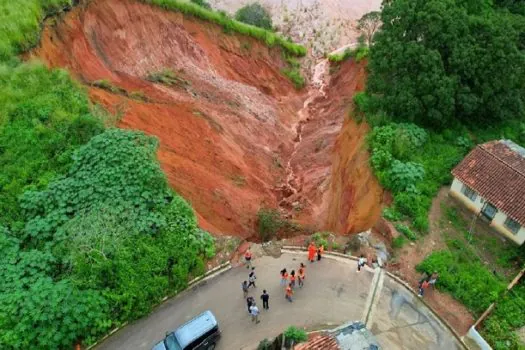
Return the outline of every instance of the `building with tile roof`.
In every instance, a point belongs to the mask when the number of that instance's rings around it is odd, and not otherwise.
[[[489,222],[491,227],[512,241],[520,245],[525,242],[525,149],[509,140],[490,141],[479,145],[470,152],[452,171],[454,178],[450,191],[451,195],[460,201],[471,210]]]

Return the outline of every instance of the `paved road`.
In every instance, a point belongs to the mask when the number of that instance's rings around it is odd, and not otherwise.
[[[274,337],[289,325],[305,326],[311,328],[326,325],[338,325],[348,321],[357,320],[365,321],[385,349],[453,349],[458,347],[453,337],[421,302],[382,272],[367,269],[357,273],[355,261],[327,256],[319,263],[307,264],[307,278],[303,289],[297,289],[294,302],[289,304],[284,298],[284,293],[279,284],[279,271],[284,267],[290,270],[298,267],[299,263],[305,260],[305,254],[285,253],[278,259],[266,256],[255,260],[257,275],[257,288],[250,292],[258,301],[263,288],[270,293],[270,311],[262,310],[262,302],[257,302],[261,310],[260,324],[255,325],[250,320],[239,284],[247,277],[247,270],[242,267],[234,268],[217,278],[209,280],[164,303],[150,316],[125,327],[98,346],[97,350],[114,349],[149,349],[168,332],[206,309],[213,310],[220,323],[223,335],[217,350],[254,349],[261,339]]]

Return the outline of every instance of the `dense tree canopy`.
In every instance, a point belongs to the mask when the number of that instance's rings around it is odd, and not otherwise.
[[[272,29],[272,21],[270,13],[259,3],[253,3],[245,6],[241,8],[237,11],[235,15],[235,19],[242,22],[256,26],[262,28],[270,30]]]
[[[456,119],[461,122],[480,123],[499,121],[523,115],[525,98],[525,56],[523,41],[524,18],[491,6],[489,2],[461,0],[397,0],[385,4],[381,16],[383,27],[376,35],[370,58],[368,92],[376,96],[380,107],[397,120],[414,122],[418,124],[440,129],[455,123]]]

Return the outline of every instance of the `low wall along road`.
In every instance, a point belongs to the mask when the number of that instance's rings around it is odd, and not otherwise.
[[[266,256],[254,260],[257,276],[256,289],[250,289],[250,295],[254,296],[261,310],[260,323],[256,325],[251,322],[241,288],[241,282],[247,279],[247,269],[241,266],[230,270],[213,279],[209,279],[165,302],[151,315],[125,327],[100,344],[96,349],[149,349],[169,331],[202,312],[209,309],[216,315],[223,333],[217,350],[255,349],[260,340],[274,337],[291,324],[311,329],[342,324],[348,321],[362,320],[376,337],[383,349],[463,349],[462,345],[443,323],[439,321],[424,303],[397,281],[380,269],[373,270],[367,267],[360,272],[356,272],[356,262],[345,258],[327,255],[319,262],[307,263],[305,286],[301,289],[296,287],[293,304],[285,300],[283,288],[279,285],[280,279],[279,271],[285,267],[290,271],[298,268],[300,262],[306,263],[305,252],[285,252],[278,258]],[[263,310],[259,296],[265,288],[270,295],[270,311]]]

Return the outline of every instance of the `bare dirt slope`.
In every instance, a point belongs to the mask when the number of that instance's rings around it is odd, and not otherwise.
[[[378,214],[381,201],[380,189],[368,166],[367,154],[360,151],[357,157],[353,156],[356,149],[361,149],[366,127],[346,125],[342,132],[356,138],[354,143],[337,142],[352,94],[364,85],[364,65],[345,64],[334,80],[335,84],[321,91],[327,68],[321,72],[320,85],[298,93],[280,71],[285,67],[279,49],[270,49],[252,38],[224,34],[220,28],[212,24],[130,0],[92,0],[77,7],[71,12],[47,25],[43,33],[41,45],[31,53],[54,67],[64,67],[89,87],[91,99],[120,116],[119,127],[141,130],[160,139],[159,159],[172,187],[193,204],[202,227],[216,234],[232,234],[250,238],[255,232],[256,213],[261,206],[280,207],[284,214],[308,226],[345,233],[359,231],[373,225]],[[169,68],[177,77],[169,84],[154,82],[147,77]],[[332,166],[341,156],[358,171],[350,171]],[[341,192],[353,203],[332,206],[331,201],[339,203]],[[289,179],[301,183],[290,193]],[[290,207],[295,202],[301,202],[301,210]],[[332,178],[341,184],[333,188]]]

